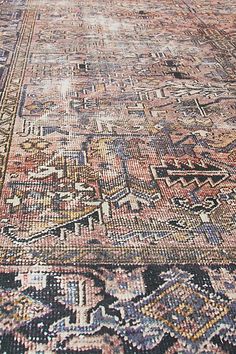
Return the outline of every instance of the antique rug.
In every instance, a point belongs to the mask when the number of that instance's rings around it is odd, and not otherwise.
[[[0,304],[0,354],[145,354],[236,353],[236,90],[236,0],[0,0]]]

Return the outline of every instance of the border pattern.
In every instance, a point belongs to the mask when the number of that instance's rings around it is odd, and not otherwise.
[[[0,147],[0,196],[4,181],[10,147],[12,138],[16,115],[19,104],[19,100],[29,52],[31,43],[31,39],[33,34],[36,16],[36,11],[28,11],[30,0],[28,0],[20,32],[11,63],[7,79],[5,83],[5,89],[4,89],[0,106],[0,138],[2,139],[2,143]]]
[[[114,263],[119,264],[133,264],[146,265],[155,263],[160,265],[167,264],[197,264],[202,265],[225,264],[230,264],[236,262],[236,248],[206,248],[203,250],[200,248],[172,248],[166,249],[154,246],[142,248],[132,247],[96,247],[68,248],[64,245],[48,248],[37,247],[37,249],[33,249],[29,247],[0,248],[0,266],[8,265],[25,266],[41,265],[56,266],[73,266],[85,264],[110,264]],[[22,264],[22,259],[25,262]]]

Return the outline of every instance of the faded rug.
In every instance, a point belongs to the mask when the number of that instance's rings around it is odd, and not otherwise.
[[[231,0],[0,0],[0,314],[0,354],[15,354],[145,354],[236,353],[235,317],[236,313],[236,245],[235,241],[236,199],[236,2]]]

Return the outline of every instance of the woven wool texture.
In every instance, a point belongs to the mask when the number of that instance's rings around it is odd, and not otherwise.
[[[236,0],[0,0],[0,354],[187,354],[236,353],[236,240],[236,34],[235,30]]]

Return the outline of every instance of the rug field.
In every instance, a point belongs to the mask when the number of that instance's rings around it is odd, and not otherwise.
[[[230,0],[0,0],[0,354],[147,354],[236,353],[236,39],[236,2]]]

